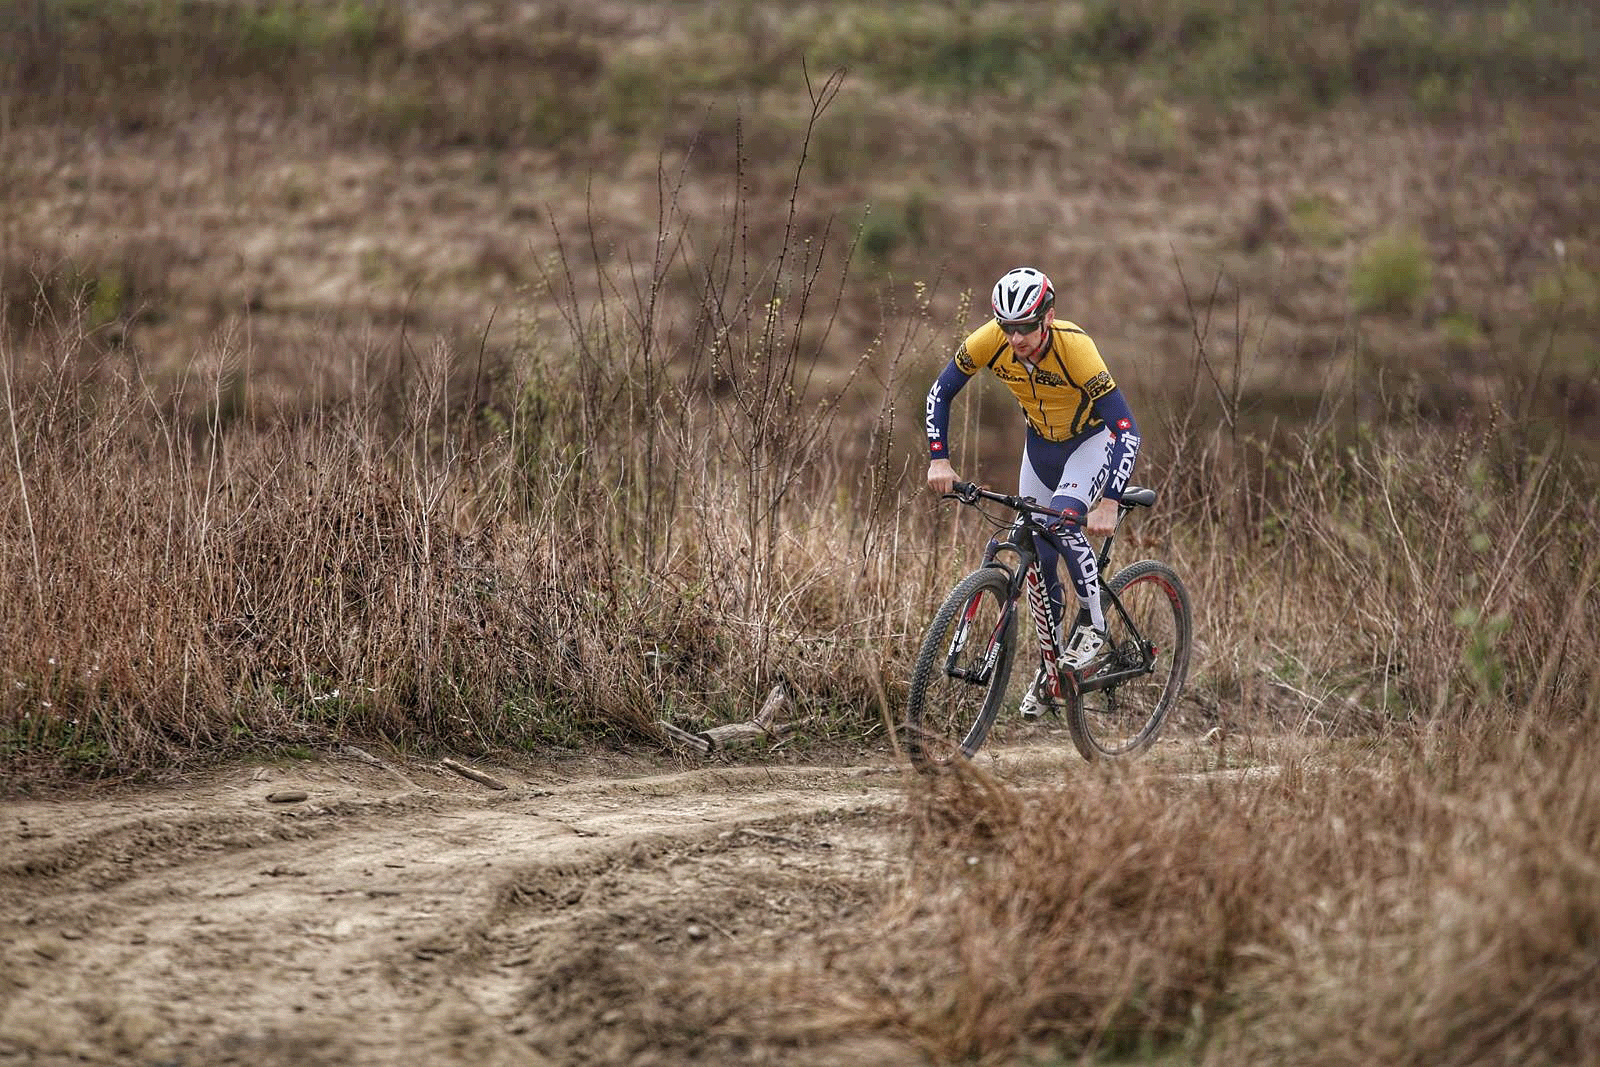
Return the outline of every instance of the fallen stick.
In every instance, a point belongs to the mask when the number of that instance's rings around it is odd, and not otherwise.
[[[683,747],[693,749],[703,754],[711,752],[712,742],[701,734],[682,729],[664,720],[658,720],[657,725],[667,737],[671,741]]]
[[[701,731],[701,736],[710,742],[710,751],[742,746],[761,740],[776,736],[775,731],[754,722],[721,725]]]
[[[788,697],[785,685],[780,681],[770,692],[762,708],[751,721],[723,725],[696,732],[683,729],[663,720],[658,720],[657,724],[670,741],[703,754],[740,747],[762,740],[779,740],[792,734],[809,719],[781,724],[777,721],[779,714],[787,703]]]
[[[496,790],[504,790],[508,788],[507,784],[489,774],[458,762],[450,758],[444,758],[441,762],[444,767],[464,777]]]
[[[347,743],[342,746],[342,752],[346,755],[374,767],[384,770],[393,775],[411,789],[417,788],[414,782],[389,763],[356,746]]]
[[[788,696],[785,685],[780,681],[770,692],[762,707],[753,720],[754,724],[764,729],[770,729],[775,726],[778,714],[787,702]]]

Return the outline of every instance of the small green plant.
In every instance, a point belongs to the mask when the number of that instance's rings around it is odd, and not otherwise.
[[[1124,148],[1126,155],[1132,162],[1145,167],[1156,167],[1170,160],[1181,151],[1184,133],[1179,114],[1169,105],[1158,99],[1147,103],[1139,112],[1127,130]]]
[[[1328,248],[1335,247],[1343,242],[1346,232],[1333,199],[1321,194],[1312,194],[1296,198],[1290,205],[1290,227],[1298,238],[1313,247]]]
[[[1370,244],[1357,261],[1351,276],[1351,295],[1357,310],[1392,315],[1406,315],[1414,312],[1429,292],[1432,274],[1432,262],[1422,239],[1414,233],[1397,231],[1383,235]]]
[[[88,288],[92,295],[89,317],[90,327],[96,327],[113,322],[125,312],[128,295],[127,288],[121,271],[114,267],[99,274]]]
[[[1510,618],[1505,612],[1499,612],[1485,616],[1474,608],[1464,607],[1456,612],[1452,622],[1463,632],[1462,662],[1477,692],[1478,698],[1487,704],[1503,698],[1507,675],[1506,661],[1498,646],[1501,638],[1509,628]]]
[[[1481,346],[1485,337],[1481,323],[1476,316],[1458,311],[1449,313],[1441,317],[1440,323],[1447,345],[1454,351],[1470,351]]]
[[[1057,18],[1046,5],[1037,19],[984,18],[961,6],[853,4],[830,10],[825,17],[796,20],[789,37],[823,66],[844,65],[895,87],[909,87],[960,94],[1001,89],[1019,89],[1059,75],[1049,49],[1038,47],[1040,35],[1048,32]]]
[[[1546,317],[1562,313],[1570,315],[1593,315],[1600,311],[1600,276],[1572,262],[1562,262],[1558,268],[1543,275],[1535,281],[1532,295],[1535,308]]]
[[[927,197],[919,192],[914,192],[901,203],[882,209],[869,208],[860,230],[860,248],[872,263],[881,266],[891,261],[897,250],[906,245],[921,247],[926,241]]]
[[[1443,74],[1433,73],[1422,78],[1416,86],[1415,96],[1418,107],[1423,115],[1434,118],[1449,118],[1461,110],[1462,94],[1456,84]]]
[[[0,764],[35,762],[43,764],[56,763],[68,769],[92,771],[103,767],[110,757],[111,751],[96,717],[85,713],[60,713],[46,702],[42,708],[24,713],[0,725]]]

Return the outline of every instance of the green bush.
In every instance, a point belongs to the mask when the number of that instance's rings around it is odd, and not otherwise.
[[[1396,315],[1408,314],[1416,310],[1431,288],[1432,260],[1420,236],[1407,232],[1391,232],[1380,237],[1370,244],[1356,263],[1351,276],[1351,295],[1357,310]]]
[[[1129,160],[1143,167],[1157,167],[1180,154],[1186,136],[1180,116],[1174,109],[1158,99],[1144,106],[1126,131],[1124,150]]]
[[[1160,74],[1180,89],[1224,102],[1242,94],[1270,94],[1322,107],[1352,93],[1400,92],[1412,97],[1424,113],[1441,117],[1456,113],[1468,92],[1479,91],[1534,97],[1569,94],[1594,77],[1586,57],[1593,54],[1597,28],[1592,14],[1548,0],[1474,10],[1448,9],[1405,0],[1377,5],[1349,0],[1292,0],[1267,6],[1248,0],[1092,0],[1066,38],[1070,55],[1099,68],[1137,68],[1144,74]]]
[[[802,20],[790,27],[790,40],[821,67],[842,65],[893,86],[965,92],[1027,88],[1059,78],[1064,67],[1062,52],[1048,44],[1051,35],[1066,30],[1063,13],[1053,5],[1032,7],[1026,14],[979,15],[966,8],[861,3],[830,10],[824,20]]]

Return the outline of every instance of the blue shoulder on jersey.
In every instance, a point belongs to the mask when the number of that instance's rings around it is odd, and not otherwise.
[[[962,370],[953,359],[932,385],[926,399],[925,410],[925,429],[931,459],[949,459],[948,436],[951,401],[972,378]]]

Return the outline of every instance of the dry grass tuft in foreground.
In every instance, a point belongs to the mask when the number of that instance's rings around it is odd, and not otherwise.
[[[1171,1062],[1218,1064],[1571,1064],[1596,1062],[1600,997],[1600,870],[1593,861],[1600,823],[1592,772],[1600,744],[1593,722],[1541,727],[1513,718],[1488,731],[1446,727],[1430,738],[1383,746],[1286,752],[1275,774],[1183,774],[1145,764],[1128,773],[1085,774],[1064,785],[1021,794],[970,768],[914,791],[919,827],[911,873],[871,936],[836,936],[826,969],[790,991],[842,1029],[889,1036],[940,1063]]]

